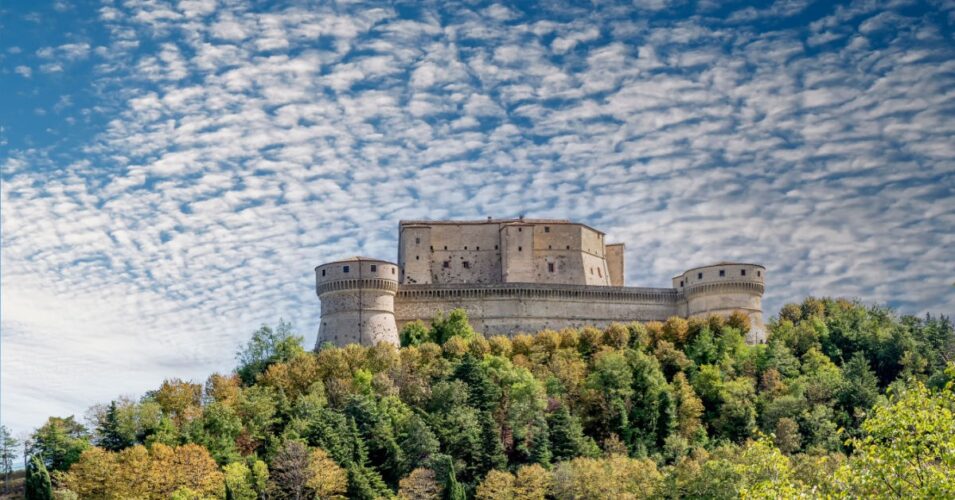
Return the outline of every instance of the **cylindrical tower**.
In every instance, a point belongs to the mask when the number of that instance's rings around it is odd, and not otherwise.
[[[750,319],[751,328],[746,340],[750,343],[759,343],[765,341],[765,329],[762,317],[761,299],[764,292],[766,270],[764,266],[756,264],[723,262],[718,264],[690,269],[681,275],[673,277],[673,287],[684,294],[687,306],[686,317],[708,316],[714,314],[727,316],[737,311],[747,314]]]
[[[339,346],[355,343],[368,346],[383,342],[399,345],[398,332],[394,315],[394,298],[398,289],[398,266],[392,262],[364,257],[353,257],[316,266],[316,291],[321,303],[321,321],[316,344],[316,350],[326,342]]]

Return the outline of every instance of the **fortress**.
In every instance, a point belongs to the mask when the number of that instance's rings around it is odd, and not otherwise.
[[[327,342],[340,346],[352,343],[371,345],[381,342],[398,344],[398,330],[405,324],[419,319],[427,322],[437,314],[457,308],[465,308],[475,330],[487,336],[592,325],[600,328],[614,322],[663,321],[672,316],[692,317],[743,312],[749,316],[752,327],[746,338],[751,344],[764,341],[761,301],[764,290],[765,268],[757,264],[725,262],[691,269],[672,278],[671,288],[624,287],[624,244],[606,244],[604,233],[586,225],[565,220],[521,219],[491,219],[475,221],[400,221],[399,226],[398,263],[366,257],[353,257],[316,266],[316,290],[321,302],[321,320],[316,348]]]

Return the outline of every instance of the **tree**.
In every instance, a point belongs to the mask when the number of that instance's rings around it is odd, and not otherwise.
[[[543,500],[551,487],[552,478],[550,473],[539,464],[524,465],[517,470],[513,490],[515,500]]]
[[[863,436],[851,439],[851,444],[855,450],[848,463],[837,472],[837,481],[849,496],[869,497],[918,498],[955,498],[955,390],[955,385],[937,392],[930,391],[920,382],[916,381],[892,395],[891,400],[877,406],[873,414],[862,423]]]
[[[9,492],[9,487],[10,477],[13,471],[13,465],[14,461],[18,456],[19,441],[13,437],[5,426],[0,425],[0,471],[4,476],[4,485],[3,489],[4,493]]]
[[[704,409],[702,401],[698,397],[682,372],[675,375],[672,385],[675,399],[676,427],[680,435],[686,439],[692,441],[698,439],[702,430],[701,419]]]
[[[583,430],[577,418],[570,414],[565,404],[561,404],[549,417],[550,435],[550,448],[553,455],[553,460],[557,462],[569,460],[582,454],[584,447],[584,439]]]
[[[96,431],[98,438],[97,443],[100,447],[110,451],[118,451],[135,444],[135,435],[131,436],[121,428],[119,413],[119,409],[115,400],[110,402],[103,416],[99,420]]]
[[[501,470],[490,470],[477,488],[475,498],[478,500],[514,500],[514,490],[513,492],[515,478],[511,473]]]
[[[421,468],[417,468],[399,482],[398,497],[401,500],[438,500],[442,498],[443,492],[442,486],[437,482],[435,473],[431,469]]]
[[[52,500],[52,486],[50,476],[46,466],[40,456],[34,455],[31,459],[26,469],[25,492],[25,496],[26,500]]]
[[[420,320],[416,320],[403,326],[399,334],[400,343],[401,347],[417,346],[423,343],[432,341],[431,332],[427,326]]]
[[[70,471],[63,476],[62,484],[82,498],[107,498],[116,494],[116,481],[119,469],[115,454],[101,448],[93,447],[84,451],[79,460],[71,466]]]
[[[467,314],[464,309],[458,308],[453,310],[446,316],[440,313],[433,318],[431,328],[431,340],[439,345],[443,344],[453,337],[458,337],[464,340],[470,340],[475,337],[474,331],[469,323]]]
[[[621,455],[612,455],[605,458],[596,459],[590,458],[579,458],[559,464],[555,469],[553,475],[553,495],[558,498],[650,498],[662,484],[662,477],[653,461],[646,459],[634,459]]]
[[[342,498],[347,489],[347,473],[330,457],[326,451],[319,448],[312,451],[309,457],[307,486],[315,494],[318,499]]]
[[[236,355],[239,365],[237,373],[244,384],[251,385],[259,374],[263,372],[273,363],[286,362],[304,351],[301,345],[303,338],[293,334],[292,325],[280,319],[279,323],[275,330],[264,324],[252,334],[252,337],[244,347],[238,351]]]
[[[481,438],[483,446],[481,473],[496,469],[502,469],[506,467],[507,461],[501,440],[501,431],[491,412],[485,411],[480,414]]]
[[[252,472],[246,463],[240,461],[231,463],[223,467],[224,480],[227,491],[227,498],[234,500],[254,500],[258,498],[253,482],[253,477]]]
[[[45,424],[36,430],[30,437],[27,453],[31,455],[38,455],[49,470],[58,471],[64,471],[77,461],[84,450],[90,447],[87,429],[81,424],[75,421],[73,415],[65,418],[50,417]]]
[[[274,457],[271,464],[270,479],[274,489],[280,497],[298,500],[308,497],[308,483],[311,478],[310,457],[308,450],[304,444],[296,441],[290,441],[285,444]]]

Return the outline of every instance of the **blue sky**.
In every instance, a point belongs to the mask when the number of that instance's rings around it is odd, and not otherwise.
[[[660,287],[685,268],[721,260],[756,261],[770,269],[765,312],[810,294],[854,297],[915,313],[955,313],[955,1],[834,3],[787,0],[754,5],[720,1],[637,0],[631,3],[344,3],[223,0],[40,2],[10,0],[0,5],[0,223],[2,227],[2,333],[0,418],[17,432],[29,431],[49,415],[82,414],[89,405],[157,387],[166,376],[204,380],[211,371],[231,369],[235,350],[259,324],[285,317],[313,344],[319,310],[311,269],[325,260],[360,253],[394,260],[397,221],[404,218],[563,217],[585,222],[626,243],[627,284]]]

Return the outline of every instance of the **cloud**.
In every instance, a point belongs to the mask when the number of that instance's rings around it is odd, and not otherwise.
[[[30,78],[32,75],[32,69],[28,66],[23,65],[19,65],[13,70],[18,74],[25,78]]]
[[[952,313],[955,233],[952,71],[952,47],[932,35],[946,31],[944,17],[863,3],[822,9],[821,14],[796,2],[776,2],[779,17],[762,11],[719,20],[711,12],[676,19],[686,2],[637,2],[645,14],[634,20],[630,3],[553,11],[495,7],[451,11],[422,6],[413,13],[364,5],[264,6],[250,2],[185,1],[114,4],[95,13],[104,33],[91,44],[43,42],[34,80],[74,74],[66,69],[94,53],[98,71],[66,97],[51,96],[44,110],[88,109],[96,134],[76,148],[17,147],[0,161],[2,221],[3,414],[18,430],[36,426],[46,414],[80,413],[87,404],[156,387],[165,376],[196,377],[231,368],[234,350],[259,323],[290,319],[312,344],[319,312],[311,269],[323,261],[358,253],[393,259],[398,219],[503,216],[567,217],[607,230],[612,240],[627,243],[628,284],[667,287],[670,277],[690,267],[726,259],[763,262],[769,270],[766,315],[808,294],[849,296],[890,304],[907,313]],[[51,112],[38,120],[56,128],[60,116]],[[807,26],[778,20],[813,15]]]

